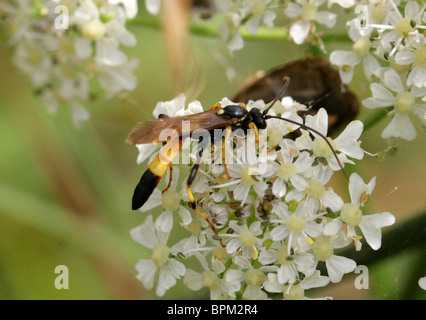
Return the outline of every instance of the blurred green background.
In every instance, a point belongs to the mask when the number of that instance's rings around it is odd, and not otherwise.
[[[137,71],[138,89],[122,99],[107,101],[101,96],[87,105],[92,119],[79,130],[74,127],[67,108],[62,108],[56,115],[50,115],[32,91],[29,81],[12,63],[12,52],[3,41],[0,46],[0,282],[0,299],[156,299],[155,293],[146,292],[136,277],[135,263],[141,258],[148,258],[150,252],[130,239],[129,230],[143,223],[146,214],[130,210],[130,202],[133,190],[146,166],[136,164],[137,151],[136,147],[123,143],[126,136],[138,121],[149,118],[157,102],[169,100],[176,96],[161,31],[133,24],[128,27],[138,36],[138,46],[125,52],[141,61]],[[380,163],[376,158],[368,157],[359,163],[358,170],[366,182],[377,175],[376,189],[371,199],[371,213],[390,211],[397,217],[396,225],[383,231],[397,228],[405,220],[414,217],[426,208],[425,134],[416,121],[419,133],[415,142],[387,141],[380,138],[380,133],[389,120],[385,119],[362,136],[363,148],[372,153],[384,150],[392,144],[398,143],[398,150]],[[204,80],[198,99],[206,109],[226,96],[231,97],[236,93],[240,81],[256,70],[269,68],[302,57],[306,49],[286,42],[247,41],[244,50],[237,52],[231,57],[227,52],[224,43],[212,37],[192,36],[191,43]],[[355,275],[347,275],[341,283],[315,292],[315,296],[332,296],[336,299],[426,299],[426,294],[417,285],[418,266],[426,274],[425,243],[421,248],[397,251],[390,257],[370,265],[370,290],[357,290],[354,286]],[[209,297],[206,291],[192,292],[180,283],[166,294],[162,299],[203,299]],[[54,287],[55,269],[59,265],[66,265],[69,270],[69,290],[59,290]],[[371,93],[360,71],[352,87],[362,100]],[[347,199],[348,195],[342,179],[336,178],[332,185]],[[236,70],[236,80],[230,83],[225,74],[225,64]],[[327,47],[330,53],[335,48],[350,47],[349,43],[330,43]],[[358,118],[364,119],[369,113],[364,110]],[[187,235],[172,234],[175,239]],[[217,61],[218,54],[226,63]],[[404,241],[412,241],[409,235]]]

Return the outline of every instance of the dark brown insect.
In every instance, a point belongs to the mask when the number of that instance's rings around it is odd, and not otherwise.
[[[284,95],[290,96],[295,100],[303,104],[311,106],[309,113],[314,115],[321,107],[325,108],[329,116],[329,128],[328,135],[331,135],[346,125],[356,117],[359,109],[359,102],[357,97],[349,87],[342,83],[338,71],[337,72],[325,58],[308,56],[301,59],[293,61],[277,67],[265,72],[258,72],[243,83],[242,88],[232,100],[246,103],[250,100],[256,100],[261,99],[265,101],[270,101],[275,98],[283,86],[285,75],[291,79],[290,83]]]

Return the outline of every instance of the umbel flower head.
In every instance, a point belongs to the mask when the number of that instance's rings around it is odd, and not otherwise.
[[[110,100],[122,92],[134,90],[137,84],[136,77],[132,74],[138,65],[138,60],[129,58],[122,50],[122,46],[129,47],[136,45],[136,37],[126,29],[126,21],[135,17],[137,13],[137,0],[116,0],[100,1],[90,0],[80,1],[74,0],[61,2],[53,0],[40,1],[23,0],[19,1],[7,1],[0,3],[0,14],[4,16],[11,33],[9,44],[14,47],[14,61],[17,67],[30,78],[34,91],[38,94],[48,110],[53,113],[61,106],[68,106],[71,110],[72,118],[77,127],[91,116],[84,106],[93,96],[90,81],[96,79],[105,95]]]
[[[186,178],[180,183],[166,181],[167,192],[156,191],[141,210],[148,215],[143,225],[131,231],[133,239],[157,252],[148,259],[141,260],[136,267],[139,273],[138,277],[148,289],[153,288],[155,275],[159,269],[157,293],[162,295],[183,276],[183,283],[192,290],[209,290],[211,299],[267,299],[271,293],[282,293],[284,299],[303,299],[308,289],[325,286],[330,282],[339,283],[345,274],[353,272],[357,262],[335,253],[335,250],[353,245],[360,251],[363,237],[375,251],[381,247],[381,228],[392,225],[396,219],[388,212],[370,215],[361,210],[374,191],[375,177],[367,185],[356,172],[350,176],[348,188],[350,200],[334,191],[329,184],[331,177],[341,171],[330,153],[317,146],[320,137],[305,130],[297,141],[286,139],[287,130],[282,130],[283,122],[273,120],[268,122],[266,131],[281,132],[281,139],[265,134],[271,141],[252,143],[250,148],[237,138],[228,140],[232,163],[220,162],[223,158],[216,152],[223,149],[221,139],[204,151],[212,156],[212,162],[199,163],[199,169],[191,188],[198,215],[189,205]],[[363,127],[359,120],[349,123],[337,139],[328,138],[342,164],[352,163],[352,159],[362,159],[364,155],[360,139]],[[202,105],[198,102],[192,102],[186,107],[185,96],[181,95],[171,101],[158,104],[153,114],[165,113],[169,115],[190,114]],[[317,115],[306,118],[306,123],[325,135],[328,116],[322,108]],[[247,160],[254,158],[243,153],[253,152],[260,156],[263,148],[267,150],[264,161],[265,170],[251,170],[256,164]],[[176,244],[170,247],[165,242],[178,227],[186,231],[186,236]],[[198,140],[188,136],[186,152],[196,151]],[[262,100],[247,103],[248,110],[254,107],[264,111],[267,106]],[[161,204],[165,210],[154,220],[149,209]],[[221,108],[236,104],[224,97],[216,106]],[[181,221],[179,225],[171,223],[171,214],[180,214]],[[325,263],[327,273],[321,275],[318,263]],[[170,193],[175,194],[174,201],[162,201]],[[160,145],[152,150],[151,160],[158,153]],[[195,259],[196,263],[187,268],[182,266]],[[209,219],[214,228],[201,217],[200,213]],[[146,150],[139,145],[138,150]]]

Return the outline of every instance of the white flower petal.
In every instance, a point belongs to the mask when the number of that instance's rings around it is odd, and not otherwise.
[[[154,15],[156,15],[159,13],[161,5],[161,0],[146,0],[145,3],[146,8],[148,12]]]
[[[281,265],[281,266],[277,274],[278,276],[278,284],[294,283],[297,279],[298,274],[291,264],[287,265]]]
[[[385,212],[381,213],[378,213],[370,215],[367,215],[363,217],[362,222],[364,224],[369,224],[379,228],[381,228],[393,225],[395,222],[395,216],[389,212]]]
[[[133,228],[130,232],[130,234],[133,240],[141,244],[150,249],[153,249],[154,247],[158,242],[154,226],[153,219],[151,215],[149,215],[145,220],[143,224],[137,227]]]
[[[162,231],[160,232],[168,233],[172,230],[173,226],[173,214],[170,210],[166,210],[156,219],[155,223],[155,227],[156,229]]]
[[[388,106],[393,105],[394,101],[394,97],[392,93],[382,85],[378,83],[371,83],[370,87],[373,97],[380,101],[381,106]]]
[[[390,123],[388,125],[383,131],[381,137],[385,139],[393,137],[401,138],[409,141],[414,140],[417,135],[416,130],[414,126],[409,119],[408,115],[399,113],[397,112]]]
[[[182,223],[184,226],[189,225],[192,221],[192,216],[189,210],[183,206],[180,206],[179,209],[179,215],[181,219]]]
[[[395,69],[390,69],[384,73],[383,82],[384,85],[388,88],[395,92],[400,92],[404,90],[404,86],[400,76]]]
[[[333,236],[337,234],[341,229],[342,225],[343,224],[341,219],[339,218],[335,218],[337,219],[334,219],[330,222],[326,224],[323,231],[324,235],[329,236]]]
[[[363,131],[364,126],[362,122],[358,120],[355,120],[350,123],[347,126],[341,134],[334,141],[336,144],[336,148],[340,151],[353,158],[358,159],[362,159],[364,155],[364,151],[360,147],[360,143],[357,141],[361,135]]]
[[[152,260],[149,260],[143,259],[138,261],[135,267],[138,272],[137,279],[141,281],[146,289],[150,290],[153,288],[155,276],[157,269],[157,268],[155,264]]]
[[[187,269],[185,275],[183,282],[189,288],[194,291],[198,291],[203,287],[202,280],[202,275],[199,273],[191,269]]]
[[[321,24],[325,25],[329,28],[333,28],[335,26],[337,14],[326,11],[318,11],[316,17],[316,21]]]
[[[176,283],[176,279],[173,275],[169,268],[165,265],[164,267],[160,269],[160,271],[158,283],[156,291],[157,296],[161,297],[165,294],[167,290],[174,286]]]
[[[173,275],[176,279],[179,279],[185,274],[186,270],[185,265],[181,262],[175,259],[169,259],[168,261],[168,265]]]
[[[287,2],[287,6],[284,12],[288,16],[286,17],[292,18],[296,18],[296,17],[300,16],[302,8],[297,4],[292,2]]]
[[[155,188],[153,192],[147,201],[139,210],[143,212],[149,211],[150,210],[160,205],[161,205],[162,193],[158,188]]]
[[[289,33],[291,38],[293,39],[295,43],[299,45],[303,43],[306,39],[309,34],[310,30],[310,23],[309,21],[299,20],[291,25]]]
[[[287,229],[283,226],[281,225],[276,227],[270,232],[270,236],[273,241],[280,241],[287,237],[289,233]]]
[[[287,189],[287,185],[286,184],[283,180],[278,178],[273,184],[272,188],[272,192],[275,196],[279,198],[283,197],[286,193]]]
[[[352,272],[356,267],[356,263],[352,260],[342,256],[338,256],[334,255],[331,258],[326,261],[326,265],[329,277],[331,281],[331,282],[335,283],[340,282],[344,274]]]
[[[414,52],[408,51],[400,51],[396,53],[395,57],[395,61],[397,64],[404,65],[408,65],[414,62]]]
[[[339,211],[342,207],[344,203],[340,196],[338,195],[330,188],[330,189],[326,191],[324,195],[321,199],[321,203],[326,207],[331,209],[331,210],[335,212]]]
[[[360,228],[365,238],[367,243],[370,245],[373,250],[378,250],[381,246],[381,229],[373,225],[367,223],[363,223],[363,220],[359,225]]]
[[[233,238],[228,242],[226,246],[226,250],[228,253],[232,253],[236,252],[241,245],[242,245],[239,239],[240,238]]]
[[[301,284],[300,282],[300,287],[306,290],[313,288],[317,288],[327,286],[325,285],[329,284],[330,280],[329,278],[325,276],[321,276],[319,271],[317,270],[310,276],[309,276],[302,280]]]

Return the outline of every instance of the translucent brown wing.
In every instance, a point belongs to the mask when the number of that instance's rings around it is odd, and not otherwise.
[[[138,123],[136,127],[131,131],[126,140],[126,142],[133,144],[158,143],[160,134],[163,130],[170,129],[174,130],[178,133],[180,137],[186,137],[196,130],[199,129],[203,129],[210,130],[228,126],[234,124],[238,119],[220,116],[216,113],[221,109],[218,108],[195,114],[177,117],[169,117],[150,120]]]

